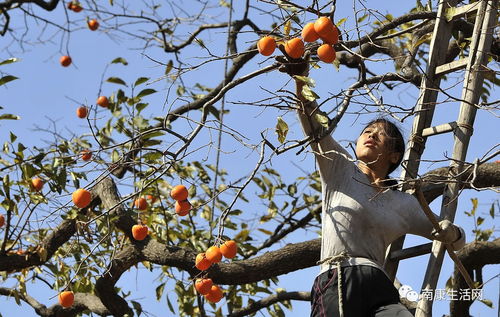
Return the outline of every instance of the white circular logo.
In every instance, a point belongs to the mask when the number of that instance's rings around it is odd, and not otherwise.
[[[408,293],[408,292],[412,291],[412,287],[408,285],[402,285],[399,289],[399,293],[400,297],[406,297]]]
[[[412,290],[411,290],[406,294],[406,298],[410,301],[413,301],[414,302],[418,300],[419,296],[419,295],[416,291]]]

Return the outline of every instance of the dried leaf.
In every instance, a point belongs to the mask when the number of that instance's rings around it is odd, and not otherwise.
[[[15,58],[11,58],[4,60],[0,62],[0,66],[3,65],[4,65],[16,62],[20,60],[21,59]]]
[[[329,118],[325,115],[324,114],[317,112],[319,113],[315,113],[315,117],[316,121],[324,127],[327,128],[329,125]]]
[[[275,128],[278,135],[278,140],[280,143],[284,143],[287,134],[289,129],[287,123],[280,117],[277,118],[277,123]]]
[[[124,65],[128,65],[128,63],[124,58],[120,57],[116,58],[111,62],[111,64],[115,64],[120,63]]]
[[[313,79],[309,77],[296,75],[292,77],[303,82],[309,86],[311,87],[315,87],[315,83],[314,79]]]
[[[453,19],[453,18],[457,9],[456,7],[450,7],[445,10],[445,17],[448,23],[449,22]]]
[[[284,25],[284,29],[283,32],[285,37],[288,37],[290,33],[291,29],[291,20],[287,20]]]
[[[471,201],[473,205],[473,207],[471,211],[471,214],[474,215],[475,215],[478,205],[478,199],[476,198],[472,198]]]
[[[320,98],[319,95],[318,95],[313,91],[311,89],[308,85],[304,85],[302,91],[302,96],[309,101],[315,101],[315,100]]]
[[[166,67],[165,74],[166,75],[172,70],[173,66],[173,62],[172,60],[168,60],[170,61],[168,62]]]

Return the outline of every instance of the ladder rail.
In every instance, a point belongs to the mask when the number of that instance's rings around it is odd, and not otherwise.
[[[401,178],[405,180],[417,178],[421,157],[425,148],[427,137],[439,134],[454,132],[453,151],[448,178],[457,178],[457,182],[446,185],[443,193],[440,217],[453,221],[455,216],[461,184],[459,177],[462,170],[471,136],[481,90],[481,86],[484,80],[482,69],[486,64],[486,57],[491,45],[499,0],[483,0],[470,4],[457,7],[459,0],[441,0],[438,7],[437,17],[430,46],[428,66],[422,80],[418,99],[415,108],[412,130],[403,159]],[[437,285],[444,257],[445,246],[438,241],[409,248],[403,249],[405,235],[391,244],[387,251],[384,267],[390,278],[394,281],[400,260],[431,252],[421,290],[433,290]],[[458,120],[431,127],[440,86],[442,76],[461,69],[465,69],[465,73],[460,104]],[[469,56],[452,62],[446,62],[446,53],[451,37],[453,20],[465,17],[469,14],[476,14],[475,19],[472,40],[469,46]],[[415,317],[427,317],[432,316],[432,300],[425,297],[419,301]],[[401,190],[408,191],[412,189],[410,183],[403,183]],[[469,277],[469,285],[472,284]]]
[[[402,180],[416,178],[421,156],[425,147],[426,138],[422,136],[422,131],[431,126],[433,116],[441,79],[441,76],[435,76],[436,67],[443,64],[446,60],[446,52],[448,44],[452,34],[451,29],[447,24],[446,17],[446,9],[457,4],[458,0],[449,0],[440,3],[438,9],[438,17],[435,24],[430,45],[428,66],[422,80],[419,96],[417,100],[417,104],[414,111],[415,115],[412,128],[412,132],[403,159],[403,169],[401,175]],[[402,236],[392,243],[388,249],[384,268],[389,277],[394,281],[399,263],[399,259],[391,259],[389,255],[394,252],[402,249],[404,244],[405,236]],[[405,191],[409,189],[409,185],[404,184],[402,190]]]
[[[492,36],[486,36],[487,33],[493,31],[492,26],[495,24],[498,0],[493,0],[487,1],[483,0],[480,4],[476,19],[469,57],[469,62],[466,68],[459,117],[457,121],[457,127],[454,131],[454,145],[452,157],[450,164],[450,177],[456,177],[458,181],[446,185],[443,195],[441,210],[441,217],[454,221],[456,210],[458,203],[458,197],[461,187],[461,181],[460,174],[462,170],[471,136],[473,132],[473,125],[477,109],[476,105],[480,97],[480,90],[484,77],[481,67],[485,64],[487,57],[487,53],[491,45]],[[438,241],[434,241],[432,249],[432,254],[429,260],[422,288],[428,290],[432,290],[436,287],[444,256],[444,245]],[[424,298],[418,303],[415,317],[426,317],[432,315],[432,300],[429,298]]]

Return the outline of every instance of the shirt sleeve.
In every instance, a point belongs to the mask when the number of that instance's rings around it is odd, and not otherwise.
[[[452,249],[455,251],[457,251],[461,249],[465,246],[466,242],[466,235],[464,229],[458,226],[457,226],[460,232],[460,236],[461,235],[459,239],[451,244]]]
[[[329,179],[335,171],[339,172],[344,170],[348,165],[352,165],[354,161],[349,153],[330,135],[326,135],[320,139],[311,141],[311,147],[315,155],[320,175],[325,179]],[[326,130],[316,119],[313,110],[311,115],[299,111],[298,114],[302,129],[306,136],[316,137]],[[317,104],[316,101],[306,104],[310,111],[317,108]]]
[[[409,205],[409,209],[410,219],[407,219],[409,226],[408,233],[418,235],[424,237],[428,239],[433,240],[433,236],[431,235],[433,228],[432,224],[425,214],[420,205],[417,199],[413,195],[407,194],[408,199],[410,200]],[[436,219],[439,218],[435,213]]]
[[[431,240],[434,240],[432,235],[431,235],[433,228],[431,221],[428,219],[418,201],[414,196],[410,195],[409,196],[412,201],[410,215],[411,213],[411,218],[409,222],[409,233],[425,237]],[[466,241],[466,236],[465,232],[462,227],[457,226],[460,232],[460,238],[456,241],[450,244],[454,251],[460,250],[465,245]],[[439,221],[440,217],[433,213],[435,218]]]

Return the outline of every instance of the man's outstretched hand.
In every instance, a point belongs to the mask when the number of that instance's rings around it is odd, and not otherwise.
[[[275,58],[278,64],[280,64],[278,70],[281,72],[286,73],[292,77],[296,75],[301,76],[308,76],[309,70],[310,51],[308,50],[304,53],[303,57],[295,59],[290,57],[286,52],[283,44],[280,44],[278,47],[283,54],[283,56],[278,56]]]

